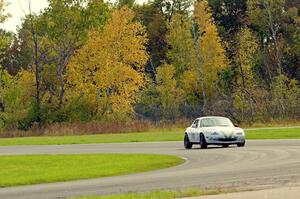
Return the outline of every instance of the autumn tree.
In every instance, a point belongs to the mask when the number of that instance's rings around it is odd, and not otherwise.
[[[168,60],[168,44],[166,36],[168,32],[168,24],[176,14],[189,15],[193,2],[193,0],[154,0],[142,5],[135,8],[138,17],[143,23],[146,26],[149,40],[147,51],[149,52],[150,58],[146,68],[146,71],[150,74],[155,82],[156,72],[157,68],[163,64]]]
[[[4,0],[0,0],[0,23],[3,23],[7,18],[11,16],[11,15],[12,14],[8,13],[9,14],[5,13],[5,9],[7,5],[7,4]]]
[[[149,41],[147,46],[147,50],[149,53],[149,60],[146,66],[146,71],[151,77],[154,82],[156,81],[156,72],[157,67],[163,64],[167,58],[167,50],[168,50],[166,41],[167,27],[167,22],[166,17],[163,12],[161,5],[155,1],[153,2],[149,2],[149,4],[145,4],[136,8],[137,17],[141,20],[146,29]]]
[[[264,51],[273,64],[267,64],[268,60],[265,60],[265,64],[269,73],[271,78],[284,73],[284,54],[289,48],[287,45],[287,41],[292,39],[288,39],[289,35],[293,35],[293,32],[289,34],[289,30],[293,30],[296,31],[297,27],[296,21],[298,17],[297,11],[297,7],[290,7],[285,0],[247,0],[248,8],[248,14],[250,18],[251,22],[251,26],[259,33],[263,42],[262,45]]]
[[[255,102],[256,104],[255,94],[258,89],[258,85],[256,82],[254,75],[254,68],[257,56],[258,48],[258,42],[256,38],[253,34],[248,28],[243,28],[240,32],[237,37],[238,44],[237,47],[237,51],[235,60],[238,67],[236,87],[236,92],[235,99],[236,107],[241,109],[242,115],[253,119],[255,112]],[[245,114],[250,111],[250,115]]]
[[[29,16],[25,16],[27,17],[24,17],[22,25],[18,29],[16,34],[13,34],[12,40],[10,44],[4,53],[3,57],[1,61],[1,64],[10,74],[15,75],[20,71],[23,69],[28,69],[31,65],[33,61],[33,46],[31,33],[30,28],[30,23]]]
[[[48,0],[49,6],[39,13],[26,15],[16,33],[0,30],[0,128],[28,130],[36,121],[41,125],[58,122],[76,122],[103,121],[110,122],[130,120],[130,118],[155,121],[174,121],[181,118],[191,118],[211,114],[228,116],[238,122],[253,122],[279,118],[284,119],[299,118],[300,44],[300,31],[299,2],[292,0],[151,0],[142,4],[135,0],[106,1],[102,0]],[[5,2],[0,0],[0,24],[8,17],[4,14]]]
[[[148,59],[146,48],[147,41],[145,29],[140,23],[134,20],[135,13],[126,7],[124,7],[113,12],[111,18],[104,27],[102,31],[100,28],[90,32],[88,41],[76,54],[68,66],[67,74],[67,78],[71,91],[70,96],[88,96],[90,104],[94,102],[95,116],[101,119],[125,119],[133,113],[132,103],[135,101],[135,94],[139,88],[143,85],[144,81],[143,73],[145,65]]]
[[[184,101],[184,93],[182,89],[178,87],[178,83],[175,77],[175,69],[172,65],[166,64],[162,64],[164,65],[159,66],[157,70],[157,80],[156,85],[150,81],[142,91],[138,93],[138,101],[135,106],[135,110],[139,115],[137,116],[144,118],[150,119],[154,121],[158,121],[162,120],[167,121],[174,121],[181,116],[182,105]]]
[[[230,60],[234,61],[234,59],[236,48],[236,36],[239,31],[245,26],[249,23],[247,12],[247,0],[208,0],[209,5],[211,8],[213,17],[218,29],[219,34],[224,42],[226,42],[226,45],[224,47],[226,51],[226,55]],[[229,79],[226,81],[233,81],[233,79]],[[227,72],[231,72],[228,69]]]
[[[4,112],[0,111],[0,128],[13,129],[19,128],[17,129],[27,130],[30,126],[31,123],[35,116],[34,109],[33,109],[35,101],[34,102],[35,90],[34,79],[35,77],[33,72],[25,71],[21,71],[17,75],[13,77],[7,74],[5,78],[5,84],[0,91],[0,99],[3,103],[3,111]],[[3,77],[3,73],[1,76]]]
[[[71,57],[74,53],[76,49],[84,43],[87,30],[93,25],[90,23],[96,23],[93,21],[91,21],[87,14],[92,11],[89,10],[91,3],[94,7],[98,6],[98,17],[97,21],[105,22],[107,16],[105,12],[106,12],[106,6],[103,1],[99,1],[97,6],[93,0],[87,3],[87,8],[84,7],[85,1],[83,0],[63,0],[65,1],[50,0],[48,9],[44,12],[42,16],[44,28],[46,32],[47,46],[51,49],[52,53],[49,58],[51,63],[47,65],[54,65],[59,85],[53,85],[49,88],[50,100],[58,91],[58,109],[61,109],[63,102],[65,91],[65,84],[64,75],[66,67]],[[48,69],[48,73],[51,73],[51,68],[50,71]]]
[[[279,115],[279,117],[283,119],[286,118],[293,118],[298,116],[299,115],[300,105],[300,90],[299,83],[297,80],[288,78],[287,76],[282,75],[276,77],[273,85],[272,86],[272,102],[271,100],[272,106],[272,112],[270,112],[274,115]]]
[[[196,2],[193,0],[156,0],[155,2],[159,3],[161,7],[161,8],[167,17],[168,21],[171,21],[174,15],[177,14],[188,15],[190,12],[194,2]]]
[[[182,76],[184,72],[188,70],[195,69],[195,52],[194,43],[192,35],[192,21],[188,16],[184,15],[176,14],[172,19],[168,25],[167,41],[170,48],[168,52],[168,58],[174,67],[175,69],[175,76],[178,80]]]
[[[247,7],[247,0],[222,0],[224,1],[216,0],[208,0],[209,5],[211,8],[213,16],[214,19],[217,24],[220,36],[227,41],[234,40],[235,33],[239,32],[241,28],[243,28],[247,23],[247,13],[246,15]],[[234,48],[234,45],[230,47]]]
[[[3,114],[5,110],[6,105],[4,100],[3,97],[3,90],[6,88],[10,81],[10,76],[6,70],[4,70],[3,66],[0,65],[0,114]],[[3,60],[3,54],[5,54],[5,51],[11,43],[10,38],[11,38],[7,33],[2,31],[0,35],[0,57],[1,63]],[[5,0],[0,0],[0,23],[2,23],[11,15],[7,14],[4,14],[4,11],[7,4],[3,1]],[[3,125],[3,120],[0,115],[0,130]]]
[[[15,70],[8,70],[14,75],[18,75],[19,72],[25,71],[29,73],[35,73],[35,83],[36,91],[35,98],[36,103],[32,104],[35,109],[32,114],[36,116],[31,118],[32,121],[27,123],[30,127],[33,122],[43,123],[59,121],[65,121],[67,118],[61,109],[64,101],[65,85],[65,70],[70,58],[79,47],[84,44],[88,36],[87,31],[92,28],[101,28],[108,17],[108,5],[102,1],[94,0],[65,0],[63,1],[49,0],[49,6],[45,10],[38,14],[31,13],[24,17],[22,25],[18,30],[18,33],[14,39],[13,43],[6,53],[7,57],[2,62],[7,69],[12,68]]]
[[[15,60],[8,60],[6,56],[3,60],[1,56],[1,63],[6,67],[4,68],[0,65],[0,130],[3,128],[10,129],[14,129],[18,128],[20,129],[27,130],[33,120],[36,120],[34,110],[33,108],[36,103],[35,98],[36,94],[35,83],[35,76],[33,71],[28,71],[15,69],[8,67],[10,65],[6,65],[7,61],[18,61],[17,56]],[[8,55],[7,51],[11,50],[12,46],[17,46],[15,42],[15,37],[10,36],[10,33],[5,33],[0,39],[0,49],[5,48],[8,50],[3,54],[1,53],[2,57]],[[2,10],[4,5],[2,0],[0,3],[1,11],[0,18],[1,23],[7,17],[2,15]]]
[[[183,97],[184,102],[181,105],[181,110],[183,115],[187,117],[195,116],[199,115],[199,109],[201,97],[201,90],[199,86],[199,74],[196,63],[196,54],[193,36],[192,33],[192,19],[188,15],[180,14],[175,14],[171,20],[168,25],[168,29],[167,40],[169,46],[169,50],[167,54],[169,62],[171,63],[175,70],[175,79],[177,80],[178,88],[180,88],[184,94]]]
[[[212,97],[214,88],[215,82],[218,78],[218,72],[222,71],[227,65],[227,59],[225,55],[225,51],[222,45],[222,42],[217,30],[217,28],[212,17],[212,14],[207,2],[208,1],[201,1],[195,4],[194,16],[194,31],[195,47],[197,56],[197,60],[199,79],[199,85],[202,90],[203,104],[203,112],[207,111],[206,110],[206,102]]]
[[[157,76],[158,82],[157,89],[159,96],[160,103],[162,114],[162,118],[168,120],[175,120],[179,115],[179,108],[181,104],[183,95],[182,90],[177,87],[177,83],[175,79],[175,68],[171,65],[163,65],[158,68],[158,72]]]
[[[126,6],[130,8],[132,8],[136,5],[136,1],[134,0],[118,0],[117,2],[117,6],[120,8],[124,6]]]
[[[0,113],[5,111],[5,105],[6,107],[3,97],[3,92],[5,91],[2,91],[6,88],[10,81],[11,77],[6,70],[3,69],[1,65],[0,68]]]

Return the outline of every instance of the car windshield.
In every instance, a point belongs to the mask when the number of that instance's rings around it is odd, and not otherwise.
[[[225,118],[206,118],[201,120],[201,127],[209,127],[220,126],[229,127],[233,127],[233,125],[229,119]]]

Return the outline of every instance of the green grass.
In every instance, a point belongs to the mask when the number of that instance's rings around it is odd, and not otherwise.
[[[300,127],[294,127],[296,128],[291,128],[265,129],[256,129],[250,130],[250,129],[245,131],[246,133],[246,139],[300,139]]]
[[[152,132],[117,134],[91,135],[77,136],[69,136],[37,137],[15,138],[4,138],[0,139],[0,146],[19,145],[51,145],[74,144],[80,144],[103,143],[108,143],[131,142],[142,142],[149,141],[147,142],[160,141],[181,141],[183,138],[184,129],[177,129],[168,131],[164,130],[161,132]],[[300,127],[292,127],[290,128],[258,129],[246,130],[246,138],[249,139],[300,139]]]
[[[172,131],[152,132],[133,133],[113,134],[90,135],[76,136],[60,136],[38,137],[12,138],[4,138],[0,139],[0,146],[17,145],[51,145],[74,144],[80,144],[103,143],[109,143],[132,142],[156,141],[176,141],[181,140],[183,135],[182,130],[170,130]]]
[[[74,199],[173,199],[185,197],[201,196],[206,195],[214,195],[223,193],[227,193],[226,191],[218,190],[211,190],[205,191],[198,189],[185,189],[187,190],[163,191],[154,191],[146,193],[130,193],[122,194],[98,196],[87,196],[75,198],[71,198]]]
[[[92,155],[39,155],[17,156],[0,156],[0,187],[5,187],[19,185],[23,185],[43,183],[57,182],[81,179],[96,178],[128,174],[133,173],[142,172],[174,166],[183,163],[183,161],[180,157],[165,155],[144,155],[140,154],[130,155],[124,154],[120,155],[116,154],[96,154]]]

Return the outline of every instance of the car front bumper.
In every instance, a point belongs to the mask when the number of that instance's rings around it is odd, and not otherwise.
[[[245,141],[245,137],[243,136],[206,136],[206,140],[207,144],[237,144],[244,143]]]

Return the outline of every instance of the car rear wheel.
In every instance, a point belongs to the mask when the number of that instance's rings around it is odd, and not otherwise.
[[[245,146],[245,142],[237,144],[238,147],[244,147]]]
[[[203,149],[207,148],[207,143],[203,134],[201,132],[200,137],[200,141],[199,145],[200,143],[200,148]]]
[[[187,134],[185,134],[184,141],[184,145],[185,149],[191,149],[193,144],[190,142]]]

